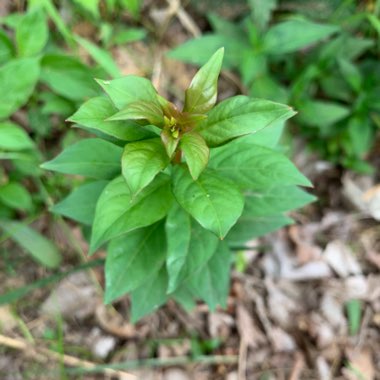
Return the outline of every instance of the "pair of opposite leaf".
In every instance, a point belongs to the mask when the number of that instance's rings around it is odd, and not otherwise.
[[[183,153],[192,178],[196,180],[208,164],[210,152],[204,139],[196,130],[197,123],[207,117],[207,112],[215,105],[217,98],[217,83],[222,64],[224,49],[220,48],[197,73],[185,93],[185,102],[183,111],[179,111],[173,104],[157,94],[153,86],[148,86],[145,93],[132,97],[121,97],[116,93],[110,93],[107,81],[99,81],[100,85],[104,88],[113,101],[117,98],[123,100],[114,102],[116,107],[121,110],[107,119],[107,121],[118,120],[135,120],[143,126],[151,125],[153,129],[160,128],[160,137],[130,143],[125,146],[122,158],[122,173],[132,194],[136,195],[148,185],[160,171],[164,170],[171,162],[180,163]]]

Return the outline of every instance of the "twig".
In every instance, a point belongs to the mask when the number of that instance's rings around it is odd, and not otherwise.
[[[31,354],[38,359],[43,360],[45,356],[49,359],[56,361],[62,361],[65,365],[73,367],[82,367],[85,371],[90,371],[95,368],[100,367],[97,364],[86,360],[82,360],[76,357],[70,355],[62,354],[52,351],[46,348],[33,346],[28,343],[24,340],[20,338],[16,339],[5,336],[0,334],[0,345],[1,345],[18,350]],[[108,368],[98,368],[102,373],[113,376],[123,376],[123,379],[128,380],[137,380],[136,376],[120,370]]]
[[[299,380],[303,371],[305,364],[304,359],[301,353],[298,352],[296,355],[294,364],[290,375],[289,380]]]
[[[246,380],[247,361],[248,347],[248,346],[245,339],[241,337],[240,341],[239,350],[238,371],[238,380]]]
[[[234,355],[216,355],[214,356],[197,356],[193,358],[188,356],[182,356],[167,358],[154,358],[139,360],[134,360],[117,363],[98,365],[90,369],[82,368],[84,369],[71,369],[69,373],[75,374],[92,373],[101,372],[105,369],[129,369],[127,370],[142,368],[163,368],[175,366],[183,366],[195,364],[212,365],[217,365],[221,364],[226,365],[235,365],[238,361],[238,356]]]
[[[199,37],[201,35],[201,31],[197,25],[191,17],[182,6],[180,0],[167,0],[168,5],[172,15],[176,15],[182,25],[189,33],[195,37]]]

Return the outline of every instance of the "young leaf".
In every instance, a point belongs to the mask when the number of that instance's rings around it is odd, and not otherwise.
[[[51,212],[59,214],[77,221],[86,225],[91,225],[94,219],[96,204],[99,197],[108,182],[106,181],[95,181],[82,185],[75,189],[64,199],[50,209]]]
[[[119,177],[115,179],[106,186],[97,203],[91,239],[91,252],[93,252],[104,243],[109,240],[129,232],[136,229],[150,225],[164,218],[170,209],[172,201],[172,194],[170,190],[169,183],[170,177],[162,174],[156,177],[155,180],[135,197],[132,196],[123,177]]]
[[[179,204],[205,228],[213,232],[222,239],[236,222],[242,212],[244,204],[244,198],[236,186],[231,182],[223,178],[218,176],[216,172],[209,170],[205,170],[199,178],[195,182],[192,178],[188,170],[182,165],[176,167],[173,173],[173,192]]]
[[[100,97],[95,97],[89,100],[81,106],[77,112],[68,119],[69,120],[91,130],[99,131],[105,134],[124,141],[133,141],[143,139],[152,136],[152,133],[144,129],[132,122],[128,123],[121,121],[108,121],[108,119],[118,111],[109,98],[102,96]]]
[[[130,75],[110,81],[98,80],[97,81],[107,94],[118,109],[121,110],[130,104],[139,101],[144,101],[160,107],[157,97],[157,93],[151,82],[144,78],[132,75]]]
[[[279,55],[294,52],[306,47],[323,39],[338,31],[338,27],[334,25],[320,24],[306,20],[294,19],[277,24],[269,29],[264,38],[264,48],[267,53],[272,54]]]
[[[116,78],[121,76],[121,73],[118,67],[115,63],[111,55],[105,50],[101,48],[87,40],[76,35],[75,39],[91,56],[110,76]]]
[[[4,230],[6,233],[36,260],[43,265],[49,268],[57,268],[61,261],[61,256],[58,250],[52,243],[40,234],[28,226],[18,222],[1,219],[0,222],[0,229]]]
[[[132,323],[136,322],[143,317],[157,309],[167,301],[167,297],[166,293],[168,281],[168,278],[165,267],[164,265],[161,270],[157,272],[154,276],[141,286],[133,291],[131,293],[131,301],[132,305],[131,310],[131,314]]]
[[[16,182],[10,182],[0,187],[0,202],[13,209],[28,211],[32,209],[33,205],[31,196],[29,192],[20,184]]]
[[[219,174],[229,179],[237,186],[244,189],[267,189],[275,186],[290,185],[312,186],[309,180],[301,174],[291,161],[282,154],[268,148],[252,144],[244,139],[237,139],[225,146],[223,146],[212,150],[210,159],[209,166],[217,170]]]
[[[157,223],[152,226],[136,230],[112,240],[109,244],[105,267],[106,285],[105,302],[109,303],[126,293],[135,289],[149,281],[161,268],[164,262],[166,254],[166,245],[164,232],[162,223]]]
[[[147,120],[151,124],[158,126],[162,126],[164,121],[163,113],[161,107],[154,103],[146,101],[139,101],[130,103],[124,108],[120,111],[108,118],[109,121],[116,120]]]
[[[229,283],[231,260],[231,253],[226,243],[221,242],[217,250],[204,268],[195,274],[189,279],[188,284],[196,296],[204,300],[212,311],[215,311],[217,304],[225,308],[229,289]]]
[[[217,146],[225,143],[234,138],[244,135],[254,133],[264,128],[269,126],[275,122],[284,121],[296,114],[291,108],[285,105],[269,101],[257,99],[251,99],[245,96],[236,96],[220,103],[210,111],[206,120],[200,123],[196,129],[203,137],[209,146]]]
[[[179,138],[177,138],[173,137],[171,132],[167,129],[162,130],[162,131],[160,135],[162,142],[163,143],[168,156],[171,160],[179,143]]]
[[[252,215],[248,212],[244,211],[238,221],[227,236],[226,239],[231,246],[241,247],[248,241],[253,239],[275,231],[287,225],[295,223],[292,219],[283,215],[259,216]]]
[[[12,151],[18,151],[28,149],[34,149],[34,144],[29,136],[22,128],[17,125],[13,123],[8,121],[3,121],[5,122],[0,122],[0,149]]]
[[[41,165],[41,168],[67,174],[74,174],[99,179],[109,179],[113,178],[120,173],[121,169],[120,164],[122,152],[121,148],[109,142],[99,139],[84,139],[70,146],[52,160]]]
[[[169,163],[169,158],[162,143],[160,138],[151,139],[127,144],[124,149],[122,160],[122,173],[131,192],[132,196],[134,196],[152,182],[156,175],[164,169]]]
[[[182,268],[186,261],[189,249],[191,236],[191,222],[189,214],[180,207],[177,202],[173,202],[173,206],[168,213],[165,225],[166,238],[168,247],[166,265],[169,278],[168,292],[170,293],[174,291],[178,285],[180,278],[179,276]]]
[[[0,119],[5,119],[26,103],[33,92],[40,73],[39,60],[34,58],[25,58],[11,61],[0,68]]]
[[[190,85],[185,94],[185,100],[184,111],[186,112],[202,114],[206,113],[215,105],[217,98],[217,83],[222,64],[224,52],[224,48],[220,48],[196,74],[192,80]]]
[[[17,25],[16,32],[16,40],[19,57],[28,57],[37,55],[42,51],[46,44],[49,36],[47,23],[45,14],[41,8],[38,8],[28,12],[24,15],[21,22]]]
[[[197,180],[199,176],[206,167],[208,162],[210,153],[207,145],[205,141],[202,136],[198,133],[194,132],[190,132],[183,135],[180,142],[180,147],[184,154],[191,175],[194,180]]]

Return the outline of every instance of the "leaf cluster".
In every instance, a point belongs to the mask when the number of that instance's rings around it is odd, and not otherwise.
[[[171,51],[170,56],[194,64],[201,65],[207,60],[207,52],[225,45],[226,53],[224,67],[238,72],[250,96],[261,97],[290,104],[302,112],[294,120],[295,129],[306,137],[311,146],[332,162],[360,171],[371,171],[369,164],[365,161],[373,145],[379,126],[379,114],[380,110],[378,100],[380,82],[376,60],[378,56],[378,35],[380,31],[379,10],[349,2],[323,2],[310,4],[310,10],[318,6],[321,12],[307,12],[309,2],[292,5],[292,13],[284,12],[277,0],[264,1],[248,0],[251,11],[251,15],[235,22],[228,21],[212,13],[207,16],[213,31],[198,38],[190,40]]]
[[[77,188],[66,198],[54,206],[53,211],[91,227],[91,252],[107,244],[105,302],[111,302],[128,292],[132,296],[132,320],[137,320],[172,298],[187,308],[192,307],[195,299],[203,299],[212,310],[218,305],[225,306],[229,287],[229,274],[233,248],[244,246],[248,241],[292,222],[285,212],[309,203],[314,198],[297,186],[310,186],[310,182],[300,173],[290,160],[275,148],[284,122],[296,113],[284,104],[243,96],[232,97],[217,104],[217,82],[225,50],[219,49],[196,74],[186,91],[184,105],[182,109],[160,96],[148,80],[132,75],[108,81],[97,80],[105,94],[87,100],[70,119],[76,126],[94,134],[95,138],[83,139],[67,148],[54,159],[43,164],[43,168],[67,174],[80,175],[88,178],[88,182]]]

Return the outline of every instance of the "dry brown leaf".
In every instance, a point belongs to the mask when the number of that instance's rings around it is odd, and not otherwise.
[[[248,347],[256,348],[266,342],[265,336],[263,334],[256,325],[252,316],[245,307],[244,305],[238,303],[236,313],[237,313],[236,320],[237,326],[241,339],[245,342]]]
[[[141,329],[137,333],[135,326],[129,323],[114,309],[101,304],[96,308],[96,317],[99,324],[102,329],[113,335],[117,336],[121,338],[130,338],[142,335],[146,333],[145,329]]]
[[[375,370],[373,360],[372,353],[370,349],[363,349],[359,351],[356,351],[352,349],[346,349],[346,355],[349,361],[349,367],[343,370],[344,375],[347,380],[375,380]]]
[[[5,332],[10,332],[16,325],[17,327],[17,321],[13,314],[9,305],[5,305],[0,307],[0,331]]]
[[[337,330],[339,334],[344,334],[347,330],[347,321],[344,314],[343,310],[343,306],[341,302],[335,297],[330,293],[326,291],[323,296],[320,304],[321,310],[323,315],[327,320],[333,327],[333,328]]]
[[[335,240],[328,243],[323,253],[323,258],[337,274],[341,277],[346,277],[350,275],[356,275],[361,274],[361,268],[353,252],[350,247],[339,240]]]
[[[231,315],[223,312],[214,312],[208,314],[208,329],[211,337],[216,338],[220,338],[225,339],[229,337],[231,332],[231,328],[234,326],[235,322]]]

